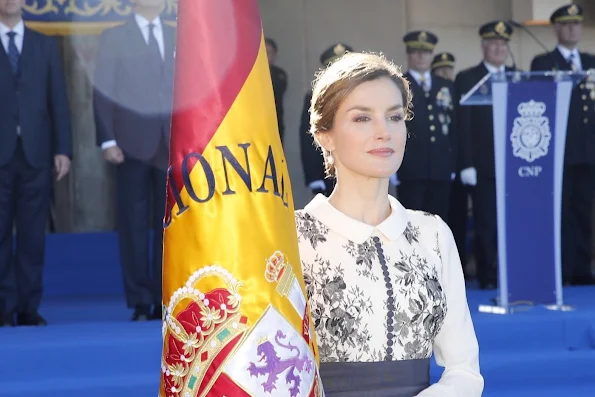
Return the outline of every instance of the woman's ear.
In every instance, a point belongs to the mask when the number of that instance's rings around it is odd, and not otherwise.
[[[335,148],[334,149],[334,145],[332,137],[330,131],[326,131],[322,133],[320,132],[316,133],[314,138],[318,145],[327,152],[333,152]]]

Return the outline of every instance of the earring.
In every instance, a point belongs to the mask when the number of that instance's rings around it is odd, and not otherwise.
[[[331,165],[335,164],[334,163],[334,159],[331,152],[328,152],[327,158],[327,162]]]

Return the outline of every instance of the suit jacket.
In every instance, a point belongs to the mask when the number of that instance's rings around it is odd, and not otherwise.
[[[20,58],[18,75],[14,78],[5,48],[0,44],[0,166],[5,165],[12,159],[18,142],[17,127],[20,126],[23,149],[28,163],[35,168],[52,168],[53,158],[57,153],[72,157],[72,141],[69,105],[65,88],[65,81],[61,58],[56,39],[25,28],[23,39],[23,46]]]
[[[403,162],[398,172],[399,179],[403,181],[413,180],[422,181],[451,181],[451,174],[455,171],[456,149],[456,132],[454,126],[454,90],[452,82],[437,76],[432,76],[432,83],[430,91],[427,95],[411,74],[406,73],[405,77],[409,80],[412,93],[412,104],[413,118],[407,122],[408,137]]]
[[[284,122],[284,106],[283,102],[285,93],[287,88],[288,81],[286,72],[281,68],[275,65],[270,65],[270,70],[274,95],[278,123],[278,127],[281,139],[283,140],[285,127]]]
[[[459,149],[458,168],[462,170],[471,167],[475,167],[478,179],[489,178],[495,178],[495,164],[492,105],[478,106],[463,106],[457,105],[457,130],[459,138],[458,151]],[[458,73],[455,80],[456,104],[458,104],[461,97],[465,94],[489,72],[482,61],[478,66],[469,68]],[[506,67],[505,71],[513,71],[513,68]]]
[[[595,165],[595,83],[586,81],[582,81],[573,90],[570,103],[567,128],[567,134],[565,150],[565,163],[570,165],[585,164]],[[531,71],[571,70],[570,65],[557,48],[551,52],[538,55],[532,60],[531,67]],[[580,57],[583,70],[595,68],[595,58],[593,55],[581,52]]]
[[[130,19],[126,24],[105,30],[101,37],[95,72],[94,91],[94,108],[97,145],[114,139],[125,153],[137,159],[145,161],[152,159],[158,150],[161,142],[169,143],[173,88],[175,37],[175,29],[162,23],[165,54],[160,76],[154,75],[155,65],[149,65],[149,48],[135,19]]]

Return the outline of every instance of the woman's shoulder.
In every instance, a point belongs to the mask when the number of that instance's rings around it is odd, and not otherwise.
[[[425,230],[431,230],[440,231],[446,224],[444,220],[438,215],[430,213],[425,211],[419,210],[414,210],[406,209],[408,223],[414,226],[416,226]]]

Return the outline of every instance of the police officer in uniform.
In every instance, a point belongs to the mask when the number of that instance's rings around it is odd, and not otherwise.
[[[311,89],[305,96],[303,106],[299,130],[300,145],[302,164],[306,186],[311,190],[312,194],[316,194],[320,193],[329,196],[334,187],[335,179],[326,179],[325,169],[322,155],[319,149],[315,145],[312,135],[309,133],[310,125],[310,115],[309,111],[312,95]],[[346,53],[353,51],[352,47],[343,43],[336,43],[325,50],[320,56],[320,62],[325,67]]]
[[[457,106],[457,129],[459,140],[459,156],[460,179],[463,184],[472,187],[471,191],[473,206],[473,213],[476,235],[477,278],[482,289],[495,289],[497,285],[497,231],[495,166],[492,106]],[[513,32],[513,27],[503,21],[494,21],[482,25],[479,30],[483,54],[483,60],[477,65],[462,71],[456,76],[455,87],[457,94],[457,105],[461,97],[477,84],[486,74],[512,71],[513,69],[505,65],[509,55],[508,42]]]
[[[587,285],[595,283],[590,267],[591,257],[590,247],[592,234],[591,215],[593,200],[595,193],[595,82],[587,78],[575,88],[572,94],[568,118],[562,204],[562,237],[563,279],[565,284]],[[595,56],[579,51],[578,46],[582,33],[583,8],[575,3],[558,8],[549,19],[554,26],[558,41],[558,45],[553,51],[536,56],[531,65],[531,71],[571,70],[578,71],[595,68]]]
[[[287,89],[288,80],[286,72],[275,64],[278,51],[278,47],[275,41],[270,38],[266,38],[265,41],[266,48],[273,88],[277,115],[279,133],[281,140],[283,142],[285,125],[284,124],[284,107],[283,105],[284,95]]]
[[[408,138],[403,161],[398,173],[399,182],[398,195],[400,201],[406,208],[425,211],[438,215],[446,220],[448,215],[448,205],[451,183],[455,167],[455,132],[453,128],[453,105],[454,94],[452,82],[437,76],[432,76],[430,71],[433,51],[438,41],[437,36],[427,31],[413,31],[402,37],[407,47],[408,63],[408,70],[405,76],[410,83],[412,94],[413,119],[407,120]]]
[[[465,275],[468,280],[469,278],[467,271],[467,234],[469,201],[468,196],[468,188],[460,182],[460,178],[455,178],[452,183],[447,221],[453,233]],[[448,52],[442,52],[435,55],[431,66],[432,74],[454,82],[455,58],[453,54]],[[460,172],[460,166],[458,163],[455,172]]]
[[[435,55],[431,65],[432,74],[443,78],[452,81],[454,81],[455,74],[454,76],[455,59],[454,55],[448,52],[442,52]]]

